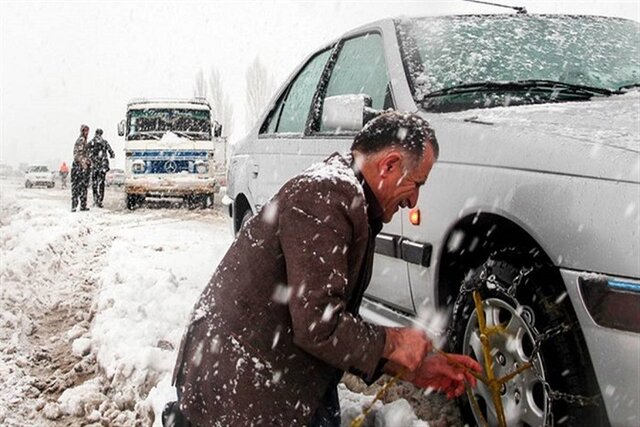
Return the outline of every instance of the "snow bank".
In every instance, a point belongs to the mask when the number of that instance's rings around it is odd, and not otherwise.
[[[147,397],[140,396],[159,413],[169,397],[175,398],[175,392],[169,383],[180,341],[194,304],[232,240],[226,227],[211,228],[207,222],[182,220],[182,211],[175,211],[177,218],[172,221],[150,219],[134,227],[124,227],[114,233],[114,241],[106,256],[106,266],[97,279],[102,288],[95,302],[96,316],[91,330],[92,344],[99,362],[112,382],[125,388],[130,387],[141,390],[146,382],[157,383]]]

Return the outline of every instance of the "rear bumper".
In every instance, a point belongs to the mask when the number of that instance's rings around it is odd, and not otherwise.
[[[600,326],[591,315],[584,299],[585,295],[583,291],[585,278],[590,275],[570,270],[560,270],[582,329],[594,368],[611,425],[616,426],[640,425],[640,406],[636,404],[640,391],[640,334],[632,332]]]
[[[181,197],[191,195],[198,195],[211,194],[215,193],[219,190],[219,186],[215,178],[209,177],[173,176],[165,176],[153,177],[143,176],[143,177],[126,178],[124,185],[126,193],[150,197]]]

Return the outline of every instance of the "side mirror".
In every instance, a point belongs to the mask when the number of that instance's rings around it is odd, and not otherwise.
[[[120,136],[124,136],[125,134],[125,129],[126,125],[125,120],[121,120],[118,124],[117,129],[118,127],[118,135]]]
[[[372,118],[379,113],[371,108],[372,102],[370,96],[363,94],[348,94],[346,95],[339,95],[325,98],[323,107],[322,118],[323,127],[329,130],[333,129],[339,132],[357,132]]]
[[[212,124],[213,132],[213,136],[216,137],[220,137],[222,134],[222,125],[216,121],[215,120]]]

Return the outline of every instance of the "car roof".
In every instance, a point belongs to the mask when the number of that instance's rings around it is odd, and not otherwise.
[[[615,20],[637,22],[631,19],[626,18],[597,15],[577,14],[551,14],[509,13],[479,14],[462,14],[440,15],[401,15],[378,20],[370,22],[352,29],[343,34],[324,46],[329,46],[346,37],[354,35],[368,29],[393,25],[396,21],[411,20],[434,19],[449,19],[472,18],[482,17],[488,19],[519,19],[535,17],[536,18],[603,18]]]

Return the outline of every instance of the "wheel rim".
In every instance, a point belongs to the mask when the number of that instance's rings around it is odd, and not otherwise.
[[[547,392],[539,379],[545,379],[545,370],[539,355],[531,357],[533,351],[536,334],[532,327],[535,321],[532,310],[524,306],[514,306],[501,299],[492,298],[482,301],[487,326],[504,326],[504,332],[493,334],[489,337],[495,377],[502,377],[530,362],[534,368],[522,371],[501,388],[500,393],[507,425],[540,426],[546,423],[549,408]],[[479,381],[477,387],[468,398],[475,399],[478,405],[471,405],[476,421],[485,420],[492,426],[498,425],[498,417],[492,403],[491,389],[485,384]],[[467,322],[463,342],[463,353],[472,356],[485,366],[478,322],[477,312],[474,310]]]

